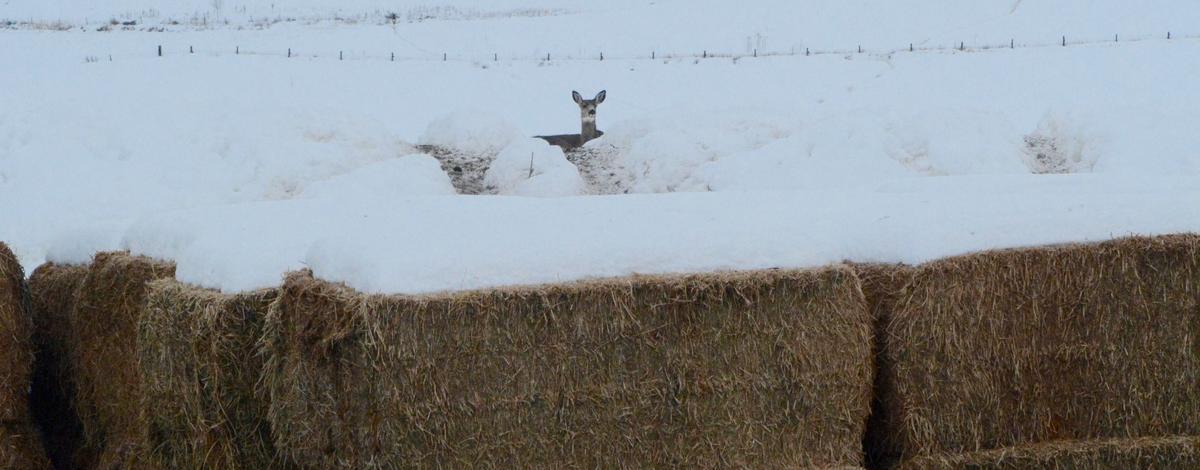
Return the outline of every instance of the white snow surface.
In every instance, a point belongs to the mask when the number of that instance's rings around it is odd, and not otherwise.
[[[503,149],[491,163],[485,175],[485,185],[496,189],[496,194],[537,197],[561,197],[585,194],[586,187],[577,167],[568,161],[560,148],[549,144],[541,139],[525,138],[512,143]]]
[[[12,247],[28,272],[44,261],[87,262],[96,251],[119,249],[177,261],[179,279],[231,292],[276,285],[287,270],[309,267],[319,276],[367,291],[416,293],[631,274],[812,266],[845,260],[917,262],[975,250],[1200,230],[1200,89],[1194,83],[1199,71],[1198,2],[1051,1],[901,2],[759,0],[696,6],[682,0],[590,2],[533,0],[400,2],[304,0],[283,6],[261,1],[57,1],[0,0],[0,239]],[[605,135],[586,146],[605,166],[578,169],[559,150],[529,136],[579,132],[579,114],[569,91],[590,95],[608,90],[597,119]],[[436,159],[419,154],[419,143],[494,157],[484,178],[499,196],[457,196]],[[699,59],[668,54],[784,52],[810,47],[839,54]],[[600,172],[619,183],[620,195],[587,196],[583,175]],[[902,48],[956,45],[965,40],[967,51],[881,52]],[[139,21],[134,31],[95,31],[112,19]],[[1110,42],[1060,47],[1062,34],[1071,40]],[[978,49],[1009,40],[1031,47]],[[381,18],[399,11],[397,25]],[[165,32],[137,30],[159,24]]]

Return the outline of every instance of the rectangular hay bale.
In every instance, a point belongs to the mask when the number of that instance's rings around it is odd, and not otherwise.
[[[30,388],[34,357],[31,301],[21,265],[6,244],[0,242],[0,465],[4,468],[49,468],[40,437],[35,428],[30,411]]]
[[[892,314],[885,336],[888,366],[881,370],[893,388],[884,399],[895,441],[901,443],[905,457],[957,454],[1064,440],[1086,440],[1140,436],[1200,436],[1200,235],[1180,235],[1151,238],[1129,238],[1096,244],[996,251],[945,259],[919,267]]]
[[[951,455],[930,455],[918,457],[907,462],[900,470],[947,470],[967,468],[978,470],[1036,470],[1040,469],[1079,470],[1114,470],[1137,469],[1186,470],[1200,468],[1200,437],[1152,437],[1146,438],[1112,439],[1081,441],[1061,441]]]
[[[142,409],[146,420],[151,457],[164,468],[264,469],[273,466],[274,453],[266,417],[266,403],[255,394],[255,386],[261,375],[263,362],[257,350],[266,310],[277,294],[277,288],[231,295],[187,285],[171,279],[161,279],[150,284],[146,311],[140,320],[137,344],[142,383]]]
[[[268,356],[262,384],[270,396],[270,417],[278,451],[297,463],[310,467],[487,466],[549,466],[572,467],[656,466],[853,467],[862,465],[861,442],[871,394],[871,319],[853,270],[841,266],[815,271],[772,271],[672,277],[640,277],[550,286],[503,289],[426,296],[368,295],[300,273],[290,274],[268,317],[263,343]]]
[[[79,288],[74,311],[70,319],[70,368],[74,376],[76,410],[80,419],[87,451],[96,453],[97,464],[102,468],[151,468],[141,414],[139,369],[137,363],[137,325],[144,312],[149,281],[174,277],[174,264],[119,252],[96,254]]]

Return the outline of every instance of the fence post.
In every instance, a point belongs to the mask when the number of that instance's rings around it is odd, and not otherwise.
[[[498,62],[498,53],[494,53],[494,62]]]
[[[604,60],[604,56],[603,52],[600,52],[599,60],[602,61]]]
[[[702,58],[707,58],[707,52],[705,49],[702,53]]]
[[[913,44],[911,42],[910,44],[910,52],[913,52],[914,50]]]
[[[1170,40],[1171,38],[1171,33],[1169,30],[1167,33],[1167,39]]]
[[[339,60],[343,60],[343,51],[339,51]]]
[[[1010,49],[1014,49],[1015,47],[1015,41],[1014,39],[1010,39]]]
[[[652,51],[652,60],[656,59],[656,52],[654,51]]]
[[[546,61],[550,61],[551,60],[551,56],[549,52],[548,52],[546,57]]]
[[[194,48],[193,46],[189,46],[189,54],[194,54]]]
[[[394,62],[395,58],[394,52],[391,52],[390,55],[390,61]]]
[[[757,58],[757,50],[756,47],[753,51],[753,57]]]
[[[862,53],[863,49],[862,51],[862,48],[860,44],[858,47],[858,53]]]
[[[287,53],[287,57],[290,58],[292,54],[292,52],[291,48],[288,48]]]
[[[1062,46],[1065,47],[1066,45],[1066,38],[1064,35],[1062,38]]]
[[[239,55],[240,53],[240,46],[235,46],[235,55]]]
[[[806,47],[805,50],[805,56],[809,56],[810,54],[809,48]]]
[[[1119,42],[1119,34],[1114,34],[1114,42]]]
[[[158,57],[162,57],[162,46],[160,45],[158,45],[157,50],[157,55]]]
[[[965,43],[964,41],[960,41],[960,46],[959,50],[961,51],[965,51]]]

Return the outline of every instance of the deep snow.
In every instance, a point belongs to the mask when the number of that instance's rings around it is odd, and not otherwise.
[[[178,261],[180,279],[230,291],[277,284],[283,271],[309,266],[320,276],[371,291],[418,292],[627,274],[815,265],[843,260],[914,262],[971,250],[1200,229],[1200,89],[1194,86],[1200,40],[1158,37],[1165,29],[1194,24],[1200,9],[1193,1],[1147,4],[1032,1],[883,3],[756,1],[689,9],[689,2],[546,2],[530,0],[387,3],[424,19],[380,26],[374,2],[294,2],[275,16],[305,16],[306,21],[253,26],[271,3],[224,2],[182,2],[167,10],[144,2],[0,2],[0,19],[96,23],[96,17],[138,18],[140,27],[199,12],[232,21],[170,25],[164,33],[31,30],[29,24],[0,32],[0,237],[12,246],[28,271],[44,260],[84,262],[96,251],[121,248]],[[600,138],[570,156],[527,136],[578,132],[579,116],[569,92],[609,90],[599,110]],[[783,51],[797,46],[851,49],[861,41],[869,52],[767,57],[637,60],[648,51]],[[918,47],[991,41],[1052,44],[1062,33],[1074,40],[1102,40],[1120,32],[1122,42],[1063,47],[870,53],[915,41]],[[448,148],[467,161],[476,189],[510,196],[449,196],[464,177],[420,152],[423,144]],[[527,60],[545,53],[583,58],[603,50],[607,60]],[[452,45],[456,60],[437,61]]]

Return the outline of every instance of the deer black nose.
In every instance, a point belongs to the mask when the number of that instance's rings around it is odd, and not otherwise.
[[[593,110],[589,110],[588,113],[590,115],[596,115],[596,110],[592,109]]]

